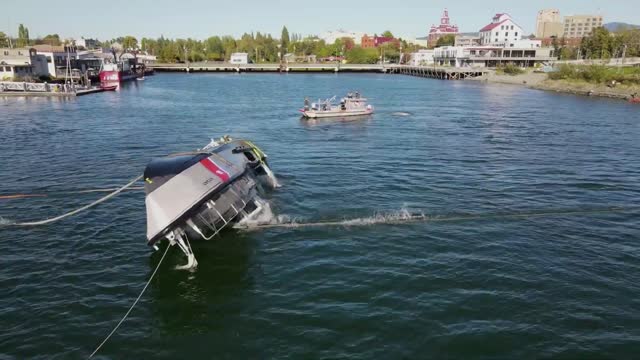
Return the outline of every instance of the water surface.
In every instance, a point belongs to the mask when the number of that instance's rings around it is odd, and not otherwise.
[[[115,91],[68,100],[0,98],[0,194],[47,193],[47,198],[0,200],[0,216],[16,221],[47,218],[92,202],[102,194],[65,195],[65,191],[120,186],[140,174],[151,157],[202,147],[211,138],[226,134],[253,139],[268,155],[283,187],[269,197],[276,213],[303,222],[366,219],[377,214],[420,212],[433,217],[638,206],[640,198],[640,120],[638,108],[622,102],[541,92],[520,87],[430,80],[396,75],[159,74]],[[512,218],[489,217],[463,221],[304,228],[277,228],[248,232],[228,232],[219,240],[194,245],[200,267],[192,273],[172,269],[186,260],[177,249],[171,249],[152,284],[127,321],[99,354],[105,358],[346,358],[350,359],[469,358],[634,358],[640,351],[640,257],[638,212]],[[87,212],[51,225],[34,228],[0,228],[0,329],[0,358],[85,358],[121,318],[160,260],[145,244],[144,194],[130,191]],[[327,97],[357,89],[367,96],[378,111],[373,116],[352,121],[300,121],[297,111],[304,96]]]

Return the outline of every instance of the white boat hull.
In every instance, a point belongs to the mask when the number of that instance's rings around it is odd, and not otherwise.
[[[324,118],[339,117],[354,116],[358,116],[369,115],[373,113],[373,109],[365,109],[361,110],[339,110],[335,111],[331,110],[327,111],[316,111],[312,110],[306,111],[302,111],[303,116],[307,118]]]

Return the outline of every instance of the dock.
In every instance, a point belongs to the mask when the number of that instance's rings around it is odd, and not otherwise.
[[[83,88],[65,91],[62,85],[42,83],[12,82],[0,82],[0,97],[73,97],[86,95],[104,91],[101,87]]]
[[[445,67],[423,66],[408,66],[400,66],[393,68],[392,73],[395,73],[413,76],[444,80],[463,80],[469,78],[480,77],[487,74],[489,71],[484,68],[459,68]]]
[[[462,80],[467,78],[483,76],[489,71],[481,68],[457,68],[449,67],[417,66],[390,64],[348,64],[326,63],[305,64],[301,63],[293,64],[247,64],[213,63],[204,63],[176,64],[155,64],[150,66],[154,71],[163,72],[204,73],[210,72],[245,73],[373,73],[400,74],[446,80]]]

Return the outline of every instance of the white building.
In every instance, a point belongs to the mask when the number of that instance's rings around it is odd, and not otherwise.
[[[409,61],[409,65],[416,66],[423,66],[432,65],[434,62],[434,56],[435,50],[428,50],[424,49],[417,52],[411,53],[411,57]]]
[[[230,63],[235,64],[248,64],[248,53],[232,53],[230,59]]]
[[[81,39],[75,40],[75,43],[78,47],[83,48],[87,50],[91,50],[97,48],[97,40],[93,39],[86,39],[83,37],[79,38]]]
[[[361,32],[353,32],[340,29],[335,31],[328,31],[319,35],[320,39],[325,41],[326,44],[334,44],[337,39],[345,38],[349,38],[353,40],[356,45],[361,45],[361,40],[365,33]]]
[[[496,14],[493,18],[491,23],[481,29],[480,32],[481,44],[484,45],[505,44],[512,43],[522,38],[523,34],[523,29],[513,21],[509,14],[503,13],[501,14]]]
[[[513,64],[523,67],[530,67],[538,64],[556,60],[552,53],[553,49],[549,48],[507,48],[500,46],[473,46],[469,47],[451,46],[435,48],[434,55],[436,63],[440,65],[458,67],[489,67],[493,68],[508,64]]]
[[[45,56],[48,66],[48,75],[52,77],[63,77],[65,74],[65,70],[67,66],[67,58],[73,60],[78,58],[78,56],[75,47],[45,45],[44,45],[35,45],[34,47],[38,53]]]
[[[20,77],[27,76],[31,76],[35,77],[48,75],[48,69],[46,57],[38,53],[36,49],[32,48],[19,48],[15,49],[7,48],[0,48],[0,80],[11,80],[16,76]]]

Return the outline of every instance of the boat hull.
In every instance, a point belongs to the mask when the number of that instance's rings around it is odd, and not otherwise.
[[[125,73],[122,71],[114,71],[116,70],[106,71],[104,70],[99,73],[100,83],[103,84],[119,84],[119,83],[136,79],[138,75],[134,73]]]
[[[304,117],[313,119],[318,118],[332,118],[337,117],[358,116],[369,115],[373,113],[373,109],[366,109],[362,110],[349,110],[327,111],[315,111],[311,110],[307,111],[301,111]]]

